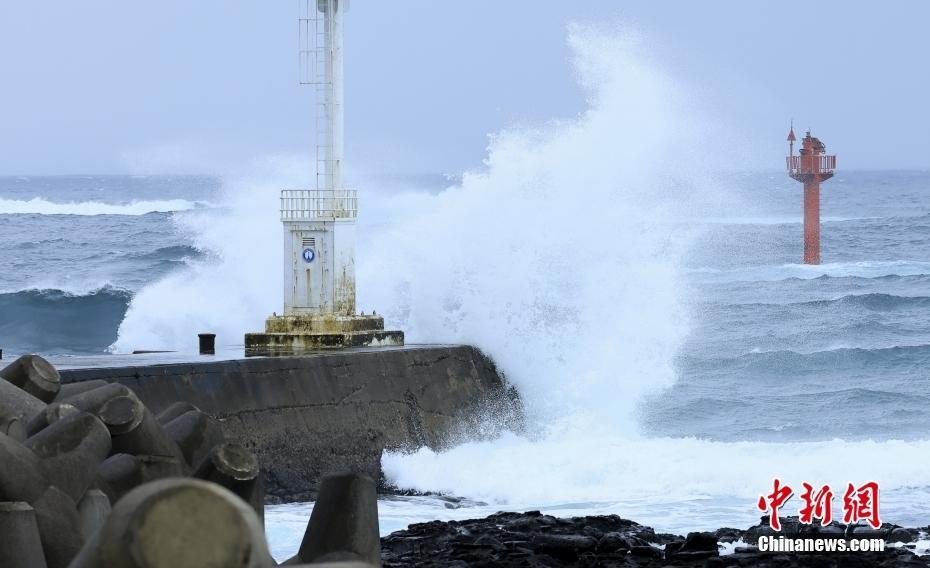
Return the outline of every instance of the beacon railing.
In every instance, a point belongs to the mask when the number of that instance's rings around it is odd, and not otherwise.
[[[357,218],[358,206],[357,190],[350,189],[324,190],[315,189],[309,190],[286,190],[281,191],[281,221],[313,220],[318,219]]]
[[[836,169],[836,155],[798,155],[796,156],[790,156],[786,157],[787,166],[790,173],[814,173],[829,172]]]

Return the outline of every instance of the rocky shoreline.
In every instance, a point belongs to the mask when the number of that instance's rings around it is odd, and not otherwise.
[[[524,513],[498,513],[487,518],[459,521],[420,523],[382,538],[382,556],[385,567],[424,566],[508,566],[585,567],[592,566],[643,567],[735,567],[739,566],[784,567],[930,567],[930,555],[920,556],[915,552],[917,540],[926,539],[930,528],[906,528],[887,524],[876,530],[865,526],[847,526],[835,523],[823,528],[799,524],[796,517],[782,518],[782,532],[776,533],[769,528],[767,518],[760,519],[760,524],[747,529],[721,528],[714,532],[691,533],[686,536],[658,533],[651,528],[614,515],[558,518],[535,511]],[[787,539],[813,539],[863,540],[880,538],[886,543],[884,552],[761,552],[755,545],[762,536],[783,536]]]

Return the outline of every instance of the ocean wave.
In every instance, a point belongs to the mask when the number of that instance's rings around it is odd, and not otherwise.
[[[695,268],[688,271],[700,279],[712,282],[760,282],[799,279],[806,280],[824,277],[841,278],[851,277],[868,278],[879,278],[889,276],[910,276],[930,274],[930,262],[922,261],[896,260],[894,261],[868,261],[832,263],[817,265],[795,264],[770,265],[721,269],[709,267]]]
[[[712,372],[739,370],[744,376],[768,376],[775,374],[781,377],[794,377],[802,379],[805,374],[827,370],[834,374],[852,370],[860,371],[869,368],[880,368],[885,372],[899,365],[910,370],[924,367],[930,363],[930,344],[920,344],[878,348],[873,349],[856,347],[817,351],[807,353],[790,350],[752,352],[732,357],[710,358],[688,355],[681,356],[678,363],[691,370],[702,370]]]
[[[69,291],[58,289],[32,288],[0,294],[0,344],[9,352],[102,353],[115,340],[119,323],[123,318],[133,294],[126,290],[109,286],[94,289]]]
[[[58,203],[37,197],[29,200],[18,200],[0,199],[0,214],[79,215],[83,216],[104,215],[119,215],[138,216],[158,212],[166,212],[183,211],[211,207],[210,203],[180,199],[143,201],[136,201],[126,204],[114,204],[95,201]]]
[[[913,309],[930,307],[930,297],[922,296],[904,296],[881,293],[871,293],[858,295],[846,295],[835,299],[804,302],[797,305],[814,307],[837,306],[847,306],[863,308],[873,311],[886,311],[904,308]]]
[[[868,293],[866,294],[850,294],[827,300],[815,300],[799,302],[777,303],[754,303],[724,304],[728,307],[733,307],[755,309],[774,307],[797,308],[816,308],[849,307],[862,308],[872,311],[888,311],[900,309],[914,309],[930,307],[930,297],[924,296],[905,296],[882,293]]]
[[[697,224],[716,225],[794,225],[803,223],[803,217],[799,216],[774,216],[766,217],[761,216],[757,217],[711,217],[694,219],[690,221]],[[867,220],[881,219],[883,217],[847,217],[827,216],[820,219],[821,223],[836,223]]]
[[[173,245],[158,248],[152,251],[142,252],[125,255],[124,257],[139,260],[164,261],[182,261],[188,259],[198,259],[204,257],[205,253],[201,250],[193,246],[187,245]]]

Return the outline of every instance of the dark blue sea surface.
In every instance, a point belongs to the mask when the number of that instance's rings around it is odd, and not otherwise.
[[[56,176],[48,177],[0,177],[0,346],[9,354],[32,351],[50,354],[101,354],[116,340],[117,330],[132,297],[140,288],[204,256],[175,226],[174,218],[188,211],[208,207],[220,185],[219,179],[199,176]]]
[[[759,208],[745,217],[734,215],[704,220],[705,230],[691,252],[686,270],[689,279],[692,328],[686,344],[676,361],[679,378],[675,387],[642,405],[643,429],[651,435],[689,436],[724,441],[748,440],[781,441],[888,439],[925,439],[930,425],[930,245],[930,173],[926,172],[843,172],[822,185],[822,266],[802,266],[801,186],[781,175],[748,175],[736,182]]]
[[[684,268],[691,321],[690,336],[674,362],[679,376],[677,386],[641,404],[641,428],[650,435],[693,436],[717,440],[908,439],[924,438],[930,426],[930,398],[926,370],[930,361],[930,172],[894,171],[886,172],[842,172],[823,186],[822,266],[801,265],[801,187],[777,172],[733,176],[730,182],[753,208],[685,221],[701,228]],[[176,220],[196,210],[222,207],[222,180],[209,177],[183,176],[0,177],[0,346],[6,353],[101,354],[117,339],[117,331],[133,296],[142,288],[214,253],[198,249]]]

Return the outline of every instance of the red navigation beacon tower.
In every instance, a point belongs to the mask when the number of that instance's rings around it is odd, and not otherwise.
[[[825,155],[825,145],[808,131],[803,139],[799,155],[794,155],[793,149],[796,138],[792,126],[788,134],[789,154],[786,159],[789,177],[804,184],[804,264],[820,265],[820,183],[832,177],[836,166],[836,155]]]

